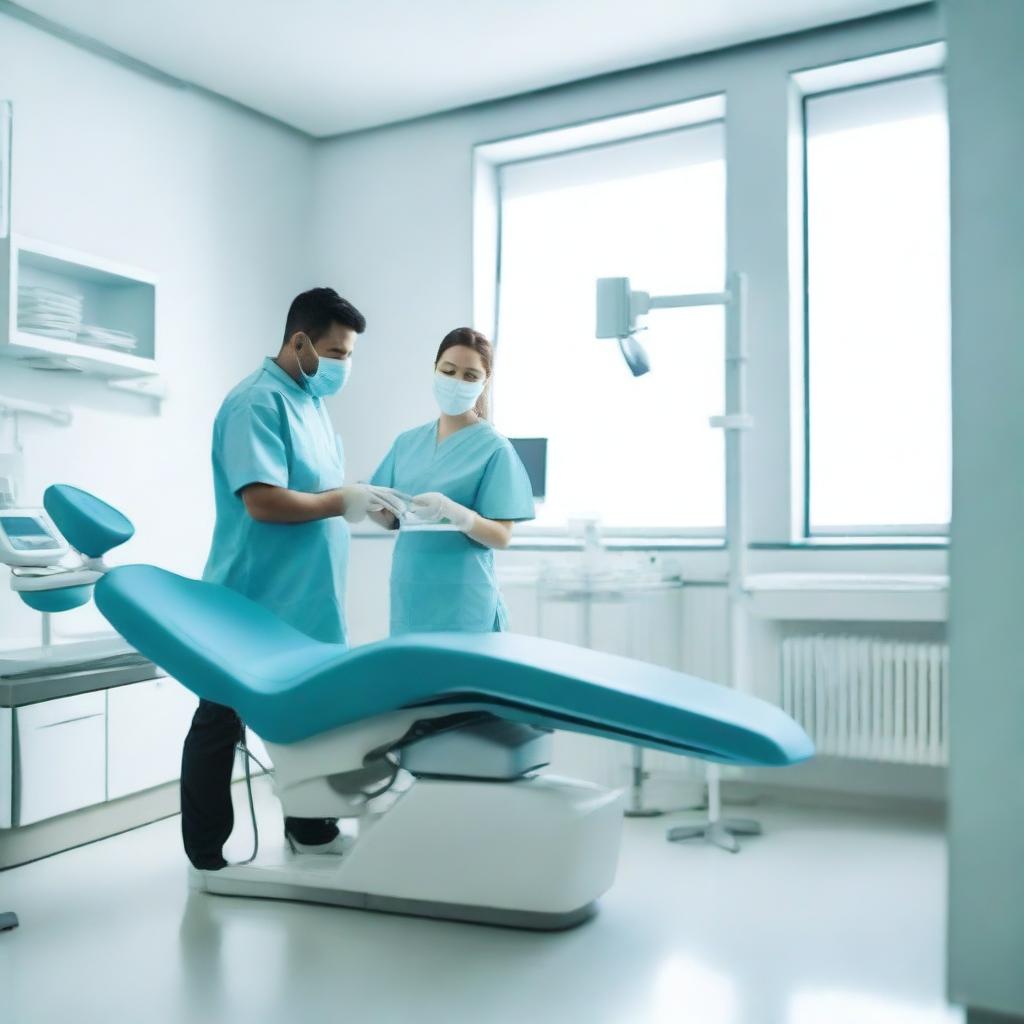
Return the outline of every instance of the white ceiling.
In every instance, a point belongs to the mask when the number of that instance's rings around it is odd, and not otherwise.
[[[507,96],[653,62],[907,6],[923,0],[20,0],[19,6],[179,78],[190,81],[316,136],[346,132]]]

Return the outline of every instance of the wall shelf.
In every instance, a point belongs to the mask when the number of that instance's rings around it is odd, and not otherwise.
[[[155,331],[156,311],[156,279],[146,272],[58,246],[14,235],[0,243],[0,355],[19,360],[24,365],[41,369],[75,371],[114,380],[154,378],[157,374]],[[75,337],[58,337],[26,330],[25,288],[45,288],[80,301],[82,325],[133,335],[136,343],[130,349],[114,348],[91,341],[86,333],[77,332]],[[159,387],[147,391],[158,396]]]

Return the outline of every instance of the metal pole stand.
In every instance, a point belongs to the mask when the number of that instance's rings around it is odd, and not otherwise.
[[[664,812],[659,808],[644,807],[644,783],[648,777],[644,764],[644,750],[635,745],[632,750],[632,762],[630,796],[629,804],[624,811],[624,816],[632,818],[645,818],[661,816]],[[635,620],[632,601],[626,597],[627,619],[627,655],[633,657],[633,640],[635,628]]]
[[[708,819],[706,823],[673,827],[667,831],[667,841],[674,842],[695,838],[703,838],[707,842],[731,853],[739,852],[738,836],[757,835],[762,833],[762,825],[753,819],[737,818],[722,818],[721,813],[720,784],[720,773],[718,764],[707,763],[706,767],[708,798]]]
[[[663,815],[665,811],[657,808],[645,807],[643,803],[643,783],[649,777],[644,767],[644,755],[643,748],[634,747],[632,751],[632,772],[631,777],[630,800],[624,812],[625,817],[640,818],[656,817]]]
[[[743,488],[744,478],[744,435],[754,424],[747,412],[746,375],[748,355],[746,337],[746,279],[741,273],[731,273],[728,278],[725,300],[726,332],[725,359],[725,415],[711,418],[711,426],[723,430],[725,435],[726,478],[725,497],[727,551],[728,555],[728,679],[733,689],[746,691],[746,617],[744,584],[746,576],[747,535]],[[717,764],[707,763],[708,819],[704,824],[671,828],[666,839],[673,841],[702,837],[711,844],[732,853],[739,852],[738,836],[761,834],[761,824],[751,819],[721,817],[720,769]]]

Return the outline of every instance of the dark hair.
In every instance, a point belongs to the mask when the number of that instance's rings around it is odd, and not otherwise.
[[[459,327],[446,334],[440,345],[435,360],[435,369],[448,349],[459,346],[470,348],[480,355],[488,380],[484,390],[474,407],[478,416],[487,420],[489,413],[489,398],[490,386],[493,374],[494,348],[489,339],[480,332],[468,327]]]
[[[303,332],[315,343],[336,323],[362,334],[366,328],[365,318],[352,304],[343,298],[333,288],[319,287],[301,293],[292,302],[288,312],[283,344],[296,332]]]

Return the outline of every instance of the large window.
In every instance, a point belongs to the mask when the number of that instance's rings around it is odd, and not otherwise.
[[[808,481],[808,526],[811,533],[912,533],[945,531],[950,517],[950,413],[948,155],[943,83],[938,75],[921,76],[809,97],[805,102],[806,146]]]
[[[643,337],[654,371],[640,379],[631,378],[614,341],[595,340],[595,281],[602,276],[629,276],[634,288],[656,293],[721,290],[725,272],[725,168],[722,124],[716,123],[501,167],[501,228],[498,340],[495,404],[499,426],[509,436],[537,436],[549,438],[547,500],[539,509],[538,526],[564,527],[570,518],[597,515],[608,528],[721,533],[724,519],[722,435],[708,427],[708,417],[723,411],[723,318],[721,308],[662,311],[651,315]]]

